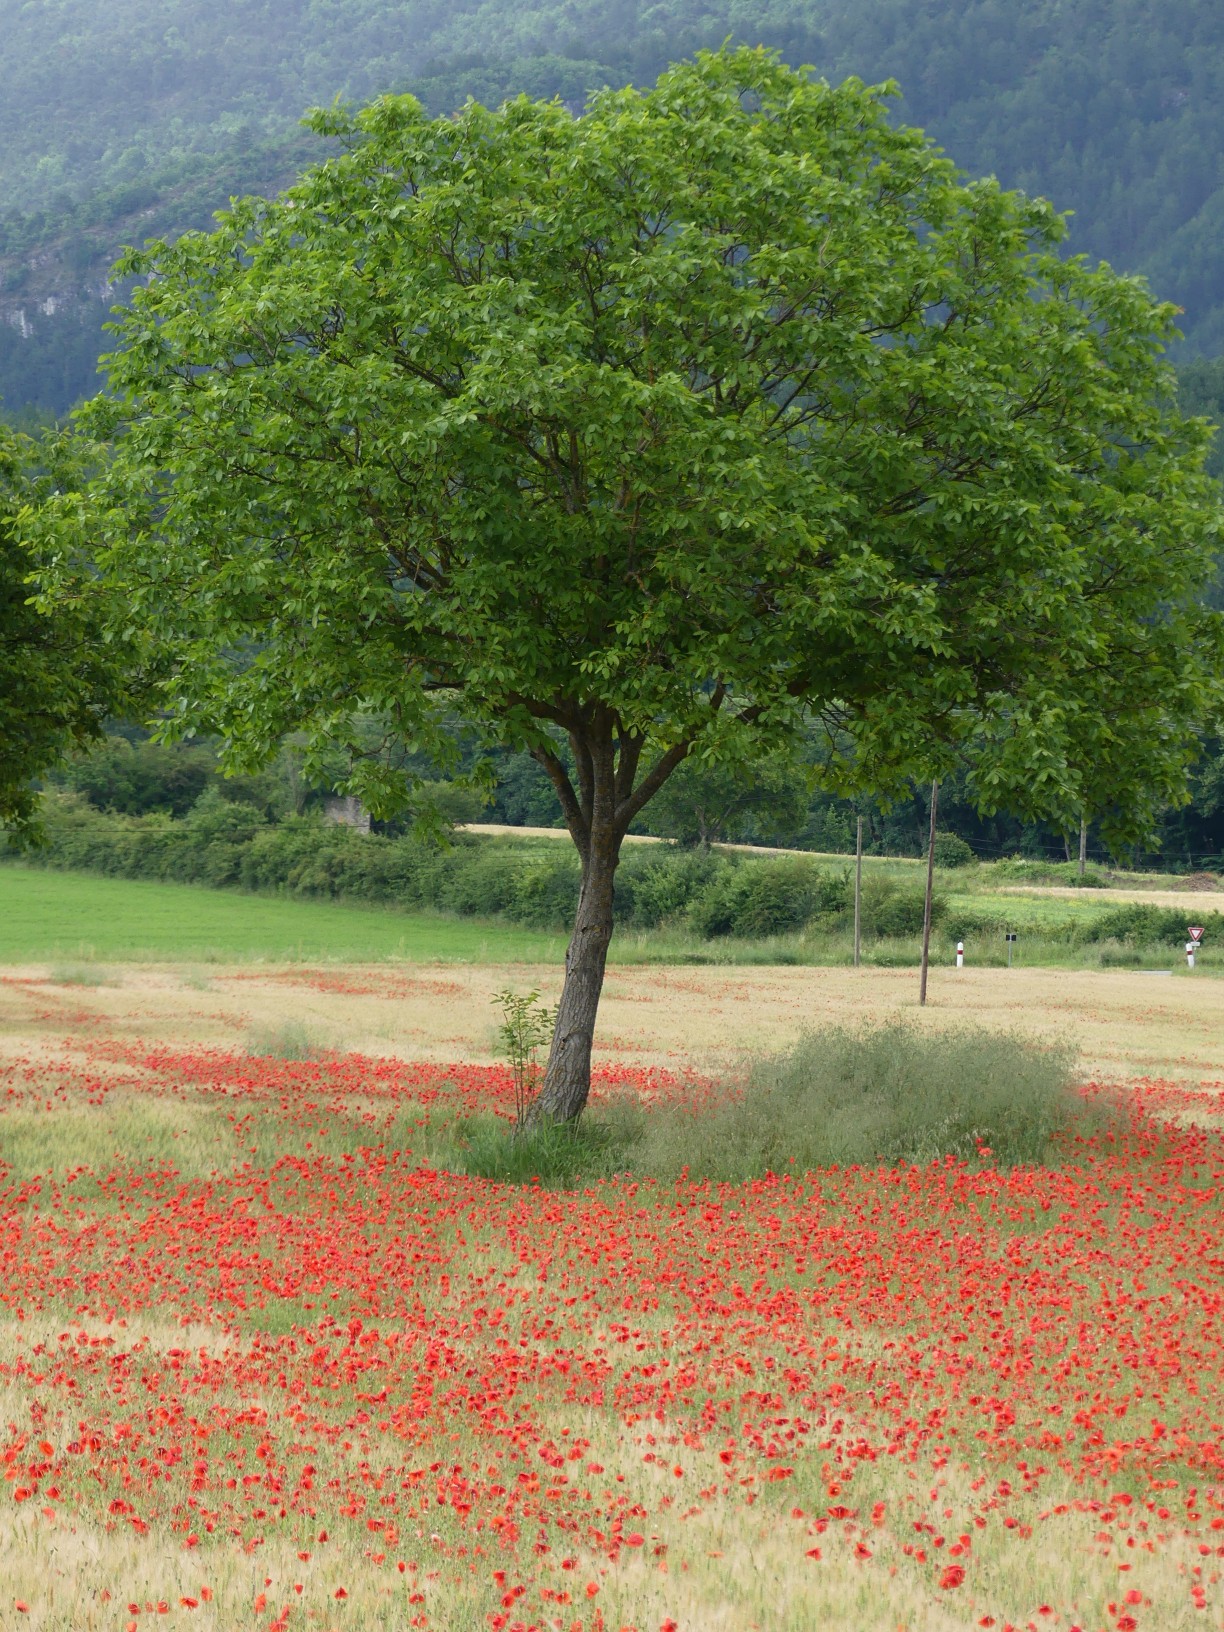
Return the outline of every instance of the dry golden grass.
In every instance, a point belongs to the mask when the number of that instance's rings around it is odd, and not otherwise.
[[[800,1032],[834,1021],[912,1013],[923,1025],[937,1028],[969,1023],[1076,1041],[1087,1074],[1116,1080],[1153,1075],[1187,1080],[1224,1079],[1224,982],[1205,973],[1162,978],[1130,971],[936,968],[932,974],[928,1008],[916,1010],[917,972],[908,969],[675,967],[616,966],[608,973],[597,1036],[597,1057],[646,1064],[684,1064],[715,1071],[754,1052],[788,1046]],[[545,1001],[556,1000],[561,972],[552,966],[477,966],[193,967],[141,964],[106,968],[107,985],[56,985],[47,965],[8,969],[0,982],[0,1052],[9,1055],[56,1050],[72,1032],[233,1048],[291,1023],[321,1046],[419,1060],[489,1060],[498,1054],[494,993],[506,987],[541,990]]]
[[[1194,889],[1178,890],[1122,886],[1110,887],[1108,891],[1086,890],[1077,887],[1040,885],[998,885],[992,887],[992,893],[1007,895],[1028,895],[1084,901],[1086,896],[1094,902],[1109,907],[1119,902],[1132,902],[1161,907],[1183,908],[1187,913],[1219,913],[1222,905],[1221,893],[1217,890]]]

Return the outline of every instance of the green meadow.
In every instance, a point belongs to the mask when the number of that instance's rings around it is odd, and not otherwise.
[[[11,861],[0,866],[0,965],[57,959],[79,961],[455,962],[475,964],[559,963],[565,954],[565,931],[527,927],[502,918],[463,916],[439,910],[332,901],[31,866]],[[938,887],[946,908],[931,947],[935,962],[949,962],[962,935],[971,965],[1005,964],[1004,923],[1018,932],[1013,959],[1020,966],[1182,968],[1178,947],[1084,940],[1083,928],[1125,899],[1113,890],[1094,889],[1061,898],[1001,891],[990,866],[940,874]],[[622,926],[613,941],[608,960],[613,964],[838,965],[852,961],[850,936],[817,928],[748,938],[731,934],[707,939],[679,925],[645,929]],[[865,939],[862,961],[885,967],[909,966],[919,959],[919,938],[913,933]],[[920,863],[872,858],[868,872],[887,872],[918,886]],[[1199,957],[1200,969],[1224,971],[1224,944],[1213,934]],[[541,852],[554,850],[553,842],[539,841]]]
[[[114,879],[86,873],[50,871],[10,864],[0,867],[0,964],[61,957],[105,961],[319,961],[454,961],[479,963],[555,961],[563,956],[564,937],[507,924],[333,903],[279,898],[156,881]]]

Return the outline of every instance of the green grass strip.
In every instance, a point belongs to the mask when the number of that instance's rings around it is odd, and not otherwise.
[[[0,963],[12,964],[57,957],[133,961],[366,961],[559,962],[565,953],[563,936],[504,924],[333,903],[286,899],[154,881],[113,879],[87,873],[50,871],[10,864],[0,867]]]

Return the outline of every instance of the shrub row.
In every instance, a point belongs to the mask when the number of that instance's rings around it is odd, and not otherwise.
[[[296,896],[438,910],[464,916],[499,917],[531,927],[565,930],[572,920],[579,879],[578,860],[569,844],[500,840],[459,833],[447,848],[410,837],[368,836],[310,815],[272,820],[250,804],[231,802],[209,788],[181,821],[163,814],[129,817],[100,812],[76,793],[49,793],[43,802],[48,845],[28,860],[58,868],[79,868],[119,877],[144,877]],[[626,847],[617,878],[617,924],[634,931],[674,926],[707,939],[730,937],[757,940],[800,931],[849,932],[853,899],[850,869],[797,856],[757,856],[659,845]],[[1178,947],[1186,938],[1188,909],[1127,902],[1110,908],[1100,896],[1101,912],[1089,918],[1068,917],[1031,932],[1043,939],[1076,945],[1113,942],[1126,946]],[[863,880],[862,923],[867,939],[916,936],[922,926],[923,883],[869,869]],[[956,901],[951,907],[936,893],[933,920],[952,938],[988,939],[1015,925],[1000,909]],[[1224,945],[1224,914],[1201,915],[1210,946]]]
[[[1224,914],[1216,912],[1200,913],[1188,907],[1163,907],[1140,903],[1126,903],[1106,911],[1086,925],[1078,938],[1085,942],[1120,941],[1128,945],[1147,945],[1178,946],[1186,942],[1189,922],[1194,918],[1206,929],[1208,942],[1218,948],[1224,928]]]
[[[1050,919],[1025,931],[1025,937],[1077,946],[1115,942],[1132,949],[1141,947],[1179,949],[1186,943],[1189,923],[1195,918],[1206,931],[1206,945],[1219,948],[1224,942],[1224,914],[1216,912],[1201,913],[1188,907],[1164,907],[1129,901],[1089,917],[1068,916],[1058,920]],[[968,908],[959,902],[944,917],[943,926],[950,937],[984,940],[997,937],[1006,930],[1016,928],[1015,919],[996,910]]]
[[[231,803],[210,788],[182,821],[162,815],[125,817],[99,812],[76,794],[49,794],[43,803],[48,845],[29,859],[42,865],[324,899],[349,900],[507,919],[532,927],[566,929],[572,920],[579,880],[578,858],[567,844],[539,845],[460,834],[445,848],[411,837],[367,835],[308,816],[273,822],[249,804]],[[672,924],[707,938],[732,936],[756,939],[802,930],[837,931],[851,923],[853,899],[850,871],[798,857],[758,857],[662,846],[627,846],[617,877],[616,914],[621,927],[646,930]],[[904,882],[870,871],[864,880],[862,920],[867,937],[913,935],[922,929],[922,881]],[[938,895],[933,906],[936,923],[946,914]]]
[[[1057,862],[1019,857],[998,860],[993,866],[993,877],[1000,881],[1006,880],[1034,884],[1056,885],[1096,889],[1108,888],[1108,879],[1100,867],[1089,863],[1081,877],[1078,862]]]

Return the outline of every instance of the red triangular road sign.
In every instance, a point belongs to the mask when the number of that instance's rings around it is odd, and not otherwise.
[[[1205,930],[1201,927],[1189,927],[1188,931],[1189,935],[1194,942],[1200,942]]]

